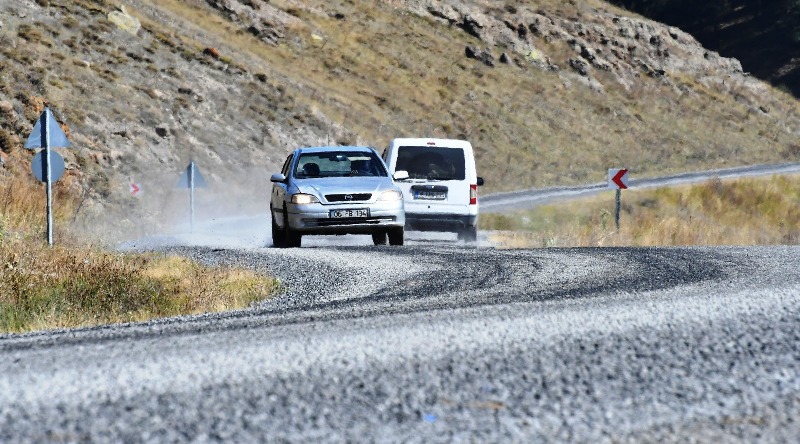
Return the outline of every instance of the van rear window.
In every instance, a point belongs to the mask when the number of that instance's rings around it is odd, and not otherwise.
[[[455,148],[420,146],[399,146],[395,171],[406,170],[409,174],[409,178],[414,179],[443,180],[465,180],[465,157],[463,149]]]

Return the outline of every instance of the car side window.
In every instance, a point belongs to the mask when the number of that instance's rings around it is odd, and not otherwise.
[[[292,158],[293,158],[293,154],[288,156],[283,165],[281,172],[284,176],[288,177],[289,170]]]

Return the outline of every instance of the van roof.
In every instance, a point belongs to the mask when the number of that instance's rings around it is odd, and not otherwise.
[[[393,145],[401,145],[426,146],[428,145],[433,146],[454,147],[467,148],[467,147],[471,148],[471,143],[465,140],[455,139],[429,138],[394,138],[391,143]]]

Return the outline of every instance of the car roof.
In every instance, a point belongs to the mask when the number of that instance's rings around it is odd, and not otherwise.
[[[346,151],[365,152],[376,152],[373,148],[369,147],[359,146],[325,146],[323,147],[310,147],[298,148],[297,151],[301,153],[315,153],[338,152]]]

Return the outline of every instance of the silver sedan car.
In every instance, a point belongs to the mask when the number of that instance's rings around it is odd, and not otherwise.
[[[326,234],[371,234],[375,245],[403,245],[405,216],[402,192],[393,181],[407,179],[409,173],[398,170],[392,177],[383,161],[373,148],[365,147],[327,147],[299,148],[287,158],[280,173],[271,175],[272,189],[270,205],[273,245],[277,247],[299,247],[303,235]]]

